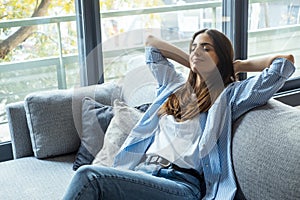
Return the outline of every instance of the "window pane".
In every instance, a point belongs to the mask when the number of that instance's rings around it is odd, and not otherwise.
[[[222,8],[221,10],[222,2],[218,0],[212,1],[197,1],[193,0],[183,1],[176,1],[168,0],[162,1],[158,0],[150,1],[116,1],[104,0],[100,1],[102,32],[103,51],[104,61],[104,73],[105,81],[113,80],[121,78],[127,72],[134,68],[144,65],[144,40],[147,34],[153,34],[161,38],[172,42],[186,51],[188,51],[189,42],[193,33],[202,28],[213,28],[222,29]]]
[[[271,0],[267,1],[257,0],[251,0],[249,8],[249,21],[248,44],[248,57],[256,57],[265,55],[270,54],[292,54],[295,56],[296,66],[298,66],[297,70],[293,76],[295,77],[300,76],[300,65],[298,64],[300,61],[300,48],[299,44],[300,38],[300,4],[299,0],[284,0],[278,1]]]
[[[0,142],[10,140],[5,110],[5,106],[10,103],[24,100],[25,96],[32,92],[46,90],[70,88],[80,84],[77,47],[77,35],[75,17],[75,6],[74,1],[51,1],[50,4],[42,4],[45,6],[39,6],[41,1],[34,1],[21,0],[19,1],[3,1],[0,6],[0,73]],[[13,46],[13,49],[2,50],[8,46],[4,45]],[[36,9],[40,10],[33,15],[40,18],[31,17]]]

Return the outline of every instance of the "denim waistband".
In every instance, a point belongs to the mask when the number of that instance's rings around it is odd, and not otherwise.
[[[161,177],[171,180],[175,181],[180,182],[190,188],[195,194],[200,193],[201,195],[205,194],[205,184],[203,176],[199,174],[196,170],[192,169],[187,169],[181,168],[171,163],[167,166],[164,166],[159,163],[151,162],[146,162],[150,160],[146,159],[146,161],[139,164],[135,169],[135,171],[141,171],[145,173],[150,174],[154,176]],[[195,174],[193,173],[197,173],[197,175]]]
[[[183,168],[182,168],[172,163],[160,156],[156,155],[152,155],[147,157],[146,156],[145,164],[149,165],[150,164],[160,165],[162,169],[163,168],[170,168],[175,170],[178,171],[189,174],[195,177],[200,181],[204,181],[203,172],[201,175],[197,170],[190,168],[191,169]]]

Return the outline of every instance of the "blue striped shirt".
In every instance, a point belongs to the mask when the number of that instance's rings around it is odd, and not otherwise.
[[[258,75],[239,82],[235,82],[227,86],[219,96],[207,113],[205,117],[199,117],[199,122],[203,128],[202,136],[198,145],[199,149],[199,159],[201,162],[206,184],[206,196],[202,199],[217,199],[221,200],[234,198],[236,191],[236,184],[232,164],[231,153],[232,123],[243,114],[253,108],[264,104],[281,88],[286,80],[292,75],[295,70],[294,65],[286,59],[280,58],[276,58],[272,63],[269,68],[267,68]],[[158,110],[168,97],[171,94],[184,84],[186,80],[181,73],[176,71],[173,64],[163,57],[159,50],[153,47],[146,47],[146,62],[158,82],[157,97],[138,123],[131,132],[116,156],[114,162],[114,167],[129,169],[133,169],[140,162],[148,148],[154,140],[155,130],[159,123]]]

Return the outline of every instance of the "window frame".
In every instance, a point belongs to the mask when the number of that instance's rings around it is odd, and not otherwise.
[[[6,141],[8,142],[2,142],[0,145],[0,162],[10,160],[14,159],[13,158],[12,145],[11,141]]]
[[[78,35],[78,46],[79,58],[81,69],[80,76],[81,74],[81,86],[86,86],[105,82],[104,81],[103,58],[102,50],[101,27],[100,7],[98,0],[75,0],[76,12],[76,19]],[[222,3],[223,17],[225,20],[222,24],[222,28],[225,34],[230,38],[233,43],[235,51],[236,59],[246,59],[248,51],[247,49],[248,41],[248,22],[249,0],[223,0]],[[295,100],[300,99],[300,77],[295,77],[295,78],[288,80],[279,92],[275,94],[274,98],[282,102],[296,107],[300,103]],[[11,141],[0,143],[0,162],[13,159],[12,148]],[[247,78],[247,73],[243,73],[239,75],[240,80]]]
[[[223,0],[223,7],[222,5],[223,13],[223,18],[225,19],[222,25],[223,31],[230,39],[232,42],[234,48],[235,54],[235,59],[247,59],[248,55],[248,10],[249,1],[247,0]],[[247,78],[247,73],[239,73],[238,76],[239,80],[243,80]]]
[[[274,95],[274,99],[289,105],[292,106],[299,106],[300,102],[297,102],[297,99],[300,99],[300,76],[296,77],[294,77],[287,80],[281,89]],[[241,0],[239,3],[239,0],[235,0],[238,5],[240,4],[240,9],[242,9],[246,7],[246,5],[241,5],[247,1],[247,15],[246,19],[243,19],[242,23],[247,24],[247,31],[241,33],[245,34],[244,39],[246,39],[247,37],[246,44],[242,43],[240,44],[243,45],[248,45],[248,33],[247,34],[248,28],[248,21],[249,1],[247,0]],[[245,13],[243,17],[243,15],[242,10],[236,10],[236,16],[240,16],[237,14],[240,14],[241,18],[245,18]],[[247,46],[244,47],[242,47],[244,52],[245,48],[247,53]],[[243,75],[242,78],[243,79],[247,78],[247,75]],[[241,23],[240,26],[242,25]]]
[[[99,1],[95,0],[75,0],[76,15],[76,19],[78,36],[78,52],[80,67],[80,82],[81,86],[86,86],[104,82],[103,61],[102,50],[101,23],[100,12],[100,8]]]

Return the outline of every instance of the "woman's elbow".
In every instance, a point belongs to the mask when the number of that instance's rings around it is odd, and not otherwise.
[[[153,46],[153,44],[154,44],[156,39],[155,36],[151,35],[148,35],[145,40],[145,46]]]

